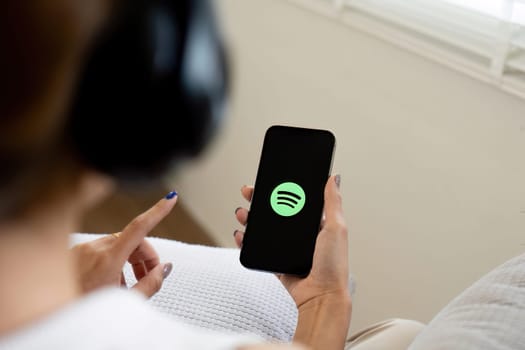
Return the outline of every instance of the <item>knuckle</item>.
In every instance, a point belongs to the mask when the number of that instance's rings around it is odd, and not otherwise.
[[[325,226],[326,230],[332,232],[337,233],[339,232],[345,234],[348,232],[348,228],[346,223],[344,219],[342,218],[337,218],[331,221],[327,222],[326,222]]]
[[[327,222],[324,227],[324,231],[325,230],[328,232],[337,232],[337,227],[334,223],[330,222]]]
[[[153,292],[154,293],[158,292],[161,288],[163,283],[163,279],[161,275],[154,275],[150,280],[150,285],[151,289]]]
[[[85,244],[81,244],[74,247],[74,251],[75,250],[81,254],[83,256],[91,256],[96,254],[97,253],[97,249],[95,248],[93,244],[87,243],[83,243]]]
[[[336,224],[339,230],[344,230],[346,227],[346,223],[344,219],[343,218],[339,218],[336,220]]]

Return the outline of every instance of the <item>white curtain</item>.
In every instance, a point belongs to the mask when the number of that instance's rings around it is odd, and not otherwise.
[[[441,0],[460,7],[483,14],[497,18],[503,21],[517,23],[522,25],[525,24],[525,3],[521,0]]]

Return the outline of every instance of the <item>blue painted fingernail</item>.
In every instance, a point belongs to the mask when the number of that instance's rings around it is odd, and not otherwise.
[[[166,200],[170,200],[177,196],[177,192],[176,191],[172,191],[168,193],[165,197]]]
[[[335,182],[338,188],[340,188],[341,177],[338,173],[335,177]]]

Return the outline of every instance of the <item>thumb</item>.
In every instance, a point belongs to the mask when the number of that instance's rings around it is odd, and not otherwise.
[[[324,197],[325,201],[324,206],[326,218],[326,222],[330,222],[339,220],[342,215],[342,201],[341,196],[339,190],[340,179],[340,175],[336,175],[329,178],[325,187]]]
[[[131,288],[135,290],[146,296],[148,298],[152,297],[155,294],[161,289],[164,279],[171,273],[173,267],[171,263],[164,264],[159,264],[151,270]]]

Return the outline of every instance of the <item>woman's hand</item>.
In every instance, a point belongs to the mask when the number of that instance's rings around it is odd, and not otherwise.
[[[339,190],[340,176],[330,177],[325,187],[324,198],[325,218],[321,224],[321,228],[316,241],[312,269],[306,278],[288,275],[281,275],[277,276],[295,301],[299,312],[297,325],[294,337],[294,341],[307,345],[314,349],[343,349],[350,321],[352,308],[348,285],[348,246],[347,229],[342,210],[342,202]],[[241,225],[246,225],[248,214],[248,210],[239,207],[236,211],[236,216]],[[254,188],[245,186],[241,190],[244,198],[250,202]],[[235,231],[234,234],[237,245],[241,247],[244,235],[243,231]]]
[[[348,286],[348,248],[347,229],[342,210],[342,202],[338,187],[339,177],[334,175],[328,181],[325,187],[325,218],[322,224],[322,228],[317,237],[312,268],[306,279],[290,275],[277,275],[294,300],[298,308],[313,298],[330,295],[343,296],[349,295]],[[238,207],[235,213],[238,221],[243,225],[247,225],[248,209]],[[250,202],[253,193],[253,187],[243,185],[241,192],[244,198]],[[238,230],[233,233],[237,244],[241,248],[244,232]]]
[[[136,278],[138,282],[132,287],[146,296],[150,297],[160,290],[164,279],[168,276],[172,268],[172,263],[161,264],[158,255],[150,243],[145,240],[145,236],[169,213],[176,203],[177,197],[175,192],[171,192],[167,197],[161,200],[151,208],[137,217],[126,226],[123,231],[117,234],[112,234],[93,241],[74,246],[71,251],[76,262],[79,281],[80,286],[83,292],[88,292],[101,287],[113,285],[118,286],[127,286],[122,270],[126,260],[131,264]]]

